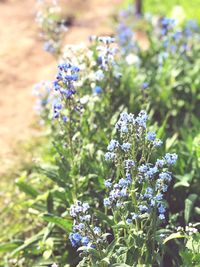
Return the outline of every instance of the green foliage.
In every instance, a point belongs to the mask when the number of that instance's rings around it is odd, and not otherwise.
[[[44,94],[42,100],[41,118],[43,118],[45,135],[37,150],[37,161],[23,168],[16,181],[17,198],[13,199],[9,206],[3,209],[3,218],[9,217],[11,221],[1,234],[1,241],[0,252],[2,256],[1,266],[11,266],[13,259],[20,266],[49,266],[54,262],[58,262],[62,266],[68,265],[73,266],[134,266],[135,262],[140,262],[139,267],[145,262],[145,267],[154,260],[156,266],[198,266],[200,262],[199,234],[190,235],[184,232],[174,232],[174,228],[178,225],[186,226],[190,221],[197,222],[200,218],[200,190],[199,186],[200,166],[200,141],[199,102],[200,98],[199,57],[200,48],[199,43],[199,30],[192,32],[192,38],[181,37],[181,42],[175,43],[178,47],[175,53],[171,52],[163,47],[164,41],[168,40],[174,44],[170,37],[178,30],[185,30],[184,22],[165,36],[158,35],[160,25],[144,19],[134,24],[128,15],[123,22],[131,31],[135,29],[144,34],[145,41],[148,45],[145,50],[137,39],[130,51],[124,53],[123,46],[119,46],[119,51],[112,55],[108,54],[116,45],[105,43],[101,45],[106,52],[107,62],[104,69],[99,62],[99,43],[96,38],[89,46],[78,49],[66,48],[62,57],[62,61],[76,64],[81,67],[78,81],[75,85],[77,93],[68,101],[61,100],[64,108],[63,113],[69,117],[69,122],[52,119],[52,105],[55,93],[53,88]],[[146,109],[150,117],[157,122],[152,128],[157,129],[157,137],[165,140],[165,146],[157,153],[161,155],[169,151],[176,152],[179,156],[178,162],[175,167],[173,183],[166,197],[169,212],[166,220],[163,224],[163,229],[151,218],[153,222],[145,218],[139,223],[141,227],[137,229],[128,228],[125,219],[116,212],[106,211],[102,204],[106,190],[104,184],[105,178],[117,179],[124,173],[120,170],[115,171],[114,166],[105,164],[104,155],[108,142],[115,133],[114,126],[122,111],[136,113],[141,109]],[[81,262],[79,256],[85,256],[84,246],[77,252],[69,243],[68,237],[73,223],[69,213],[69,208],[77,199],[88,202],[96,216],[99,223],[106,233],[104,237],[107,245],[101,251],[91,248],[91,258],[84,257]],[[171,13],[172,1],[160,3],[153,1],[145,1],[145,10],[152,10],[167,14]],[[142,162],[148,162],[150,155],[145,142],[137,147],[138,151],[135,156],[138,160],[142,154]],[[183,4],[184,12],[190,15],[197,2],[177,1],[177,4]],[[126,203],[126,215],[133,210],[132,203]],[[103,71],[104,79],[97,79],[95,75],[99,70]],[[132,191],[133,196],[137,194],[141,188],[137,185]],[[186,42],[188,46],[188,51],[182,52],[182,46]],[[96,85],[102,89],[102,93],[95,93]],[[148,89],[141,89],[144,82],[148,82]],[[138,174],[136,170],[132,175],[136,178]],[[2,225],[8,224],[6,218]],[[128,40],[131,44],[133,35]],[[167,58],[162,56],[168,53]],[[57,18],[51,18],[57,22]]]

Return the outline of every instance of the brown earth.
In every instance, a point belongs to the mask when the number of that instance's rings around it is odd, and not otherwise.
[[[53,79],[56,71],[56,63],[54,58],[43,50],[41,41],[38,37],[38,30],[34,18],[36,10],[36,1],[32,0],[0,0],[0,58],[1,56],[0,66],[0,154],[1,166],[0,173],[2,173],[16,161],[20,154],[17,143],[23,143],[38,132],[32,125],[34,118],[34,99],[32,95],[32,86],[36,83],[42,80]],[[121,1],[117,0],[61,0],[67,13],[75,17],[74,22],[66,34],[65,43],[68,44],[78,43],[87,41],[89,35],[94,34],[109,34],[111,31],[111,23],[109,19],[113,11]]]

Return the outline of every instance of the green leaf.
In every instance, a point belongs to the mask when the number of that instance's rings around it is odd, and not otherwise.
[[[120,222],[113,226],[113,228],[119,229],[123,228],[121,229],[126,228],[127,228],[127,225],[122,221],[120,221]]]
[[[52,213],[53,211],[53,197],[51,192],[49,192],[47,199],[47,209],[48,213]]]
[[[45,260],[46,260],[50,258],[52,254],[52,250],[50,249],[45,251],[44,250],[43,257]]]
[[[192,256],[193,256],[191,251],[189,251],[185,249],[185,250],[180,252],[180,255],[184,264],[184,266],[192,266]]]
[[[58,168],[53,168],[48,165],[43,165],[45,166],[39,167],[36,169],[40,174],[44,175],[60,186],[65,188],[66,184],[64,180],[62,179],[61,178],[58,173]]]
[[[28,247],[32,244],[39,241],[42,237],[45,231],[45,228],[43,228],[39,233],[35,235],[28,239],[26,239],[24,243],[20,246],[15,249],[11,254],[11,256],[15,255],[16,254],[21,251],[22,251]]]
[[[36,198],[39,194],[40,193],[29,184],[24,181],[20,180],[19,181],[18,180],[16,184],[19,188],[19,189],[28,195],[29,195],[34,198]]]
[[[179,238],[184,238],[185,236],[185,235],[179,232],[175,233],[173,233],[166,238],[163,243],[164,244],[171,240]]]
[[[106,257],[102,259],[101,262],[106,262],[104,263],[110,264],[110,258],[108,257]]]
[[[189,238],[186,244],[186,247],[194,253],[198,253],[199,250],[200,252],[200,234],[197,234],[195,237],[191,236]]]
[[[42,216],[43,220],[47,221],[45,222],[49,222],[53,223],[64,230],[68,232],[69,231],[71,230],[72,225],[72,221],[67,218],[65,219],[51,214],[47,214]]]
[[[186,181],[179,181],[181,182],[177,182],[174,186],[174,188],[181,187],[188,187],[191,185]]]
[[[178,136],[178,133],[175,133],[172,137],[167,139],[166,142],[166,146],[165,144],[166,150],[167,151],[171,150],[170,149],[176,141]]]
[[[170,114],[167,114],[165,119],[162,124],[159,128],[157,132],[157,138],[162,138],[165,130],[166,128],[167,123],[169,115]]]
[[[98,218],[107,223],[108,223],[109,226],[113,226],[114,224],[113,218],[112,220],[109,216],[102,212],[97,210],[98,211],[95,211],[97,215],[97,217],[100,217]]]
[[[118,263],[111,265],[111,267],[130,267],[132,266],[122,263]]]
[[[196,194],[190,194],[186,200],[185,201],[185,205],[184,216],[186,224],[188,224],[188,223],[190,219],[193,208],[196,201],[198,197],[198,195]]]
[[[200,215],[200,208],[199,207],[195,207],[194,212],[195,210],[196,214]]]
[[[176,175],[175,177],[181,182],[185,182],[190,183],[192,180],[194,176],[193,172],[189,173],[187,173],[183,175]]]
[[[2,253],[9,252],[15,249],[20,245],[21,245],[22,242],[9,242],[11,243],[6,243],[0,244],[0,253],[4,252]]]

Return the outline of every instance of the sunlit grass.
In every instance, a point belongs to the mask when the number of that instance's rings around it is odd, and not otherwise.
[[[187,0],[167,0],[163,1],[157,0],[142,0],[143,2],[143,9],[145,13],[149,13],[156,14],[171,16],[172,13],[175,6],[181,6],[185,15],[186,18],[189,19],[194,19],[200,22],[200,11],[199,13],[200,7],[200,0],[195,0],[191,1]],[[131,0],[125,0],[125,5],[130,4],[131,4],[135,1]]]

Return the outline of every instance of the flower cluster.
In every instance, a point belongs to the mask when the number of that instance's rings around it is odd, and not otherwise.
[[[99,65],[102,69],[107,71],[111,65],[114,65],[115,63],[114,57],[117,51],[116,47],[114,47],[110,44],[113,44],[115,41],[115,39],[109,36],[101,36],[103,37],[98,37],[98,41],[102,43],[104,45],[101,45],[97,46],[98,56],[98,63]]]
[[[128,197],[128,189],[132,182],[132,180],[128,174],[125,178],[121,178],[118,183],[112,184],[111,180],[106,180],[105,182],[105,186],[110,189],[112,189],[109,193],[109,197],[104,199],[104,206],[107,207],[113,205],[117,205],[115,206],[120,207],[123,205],[123,201]]]
[[[123,55],[126,55],[133,51],[133,50],[135,46],[133,42],[133,30],[124,23],[122,22],[118,25],[117,32],[117,37],[119,45],[122,47],[122,51],[121,51]]]
[[[61,45],[61,41],[63,33],[67,30],[64,21],[61,17],[61,10],[56,1],[52,1],[52,3],[47,3],[47,1],[39,1],[39,10],[36,15],[36,21],[38,24],[41,30],[40,35],[44,41],[44,50],[50,53],[55,55],[60,53]]]
[[[199,34],[200,30],[197,24],[193,21],[189,21],[182,29],[178,28],[176,21],[173,19],[168,18],[164,17],[160,22],[160,31],[161,39],[159,35],[159,37],[161,41],[161,44],[163,51],[160,52],[159,55],[158,61],[162,64],[164,60],[170,56],[174,56],[178,53],[180,55],[184,55],[189,51],[192,49],[193,45],[197,40],[198,39],[196,34]]]
[[[147,121],[148,117],[145,111],[141,111],[136,118],[131,112],[130,114],[123,112],[116,124],[115,128],[120,134],[120,140],[112,139],[107,147],[108,151],[105,155],[105,159],[113,161],[117,168],[120,168],[120,172],[124,177],[119,176],[114,182],[110,179],[105,181],[105,186],[108,188],[109,194],[104,200],[104,206],[113,208],[115,206],[120,207],[124,206],[126,201],[129,201],[134,198],[137,204],[126,220],[130,223],[137,218],[149,217],[152,212],[157,211],[159,219],[164,220],[166,208],[163,202],[163,195],[167,190],[172,177],[171,173],[168,171],[168,167],[175,164],[178,155],[167,153],[162,159],[157,159],[154,164],[149,162],[152,151],[153,151],[162,144],[162,140],[156,139],[156,132],[148,131],[147,126]],[[133,193],[134,190],[138,193]]]
[[[166,35],[168,32],[174,28],[176,22],[174,21],[176,20],[169,18],[165,17],[163,18],[162,18],[160,22],[161,28],[160,34],[162,35]]]
[[[133,114],[124,112],[121,114],[119,119],[115,126],[116,130],[120,132],[123,138],[122,139],[126,140],[133,134],[134,134],[135,140],[136,142],[140,142],[142,136],[146,128],[146,124],[148,117],[145,111],[142,110],[138,115],[136,118]],[[109,152],[108,151],[105,155],[105,159],[108,160],[115,159],[116,157],[116,153],[119,153],[120,151],[121,150],[127,153],[131,151],[132,144],[129,142],[124,142],[120,145],[118,141],[116,140],[111,140],[111,141],[107,148]],[[154,146],[152,147],[157,147],[161,145],[162,141],[158,139],[156,139],[156,135],[154,132],[148,131],[146,135],[146,139],[147,145]]]
[[[111,90],[111,83],[113,82],[113,78],[119,78],[120,74],[116,63],[116,58],[118,50],[115,42],[115,38],[108,36],[99,36],[101,37],[92,36],[90,41],[95,41],[95,51],[94,56],[96,56],[95,59],[95,67],[93,75],[94,83],[92,83],[93,94],[97,95],[101,94],[106,87],[108,87],[108,91]]]
[[[83,247],[83,250],[85,250],[99,246],[101,246],[105,241],[105,240],[102,235],[102,231],[101,231],[100,227],[96,226],[93,225],[91,216],[89,212],[90,207],[88,203],[83,203],[79,201],[78,200],[76,204],[71,206],[70,211],[70,215],[74,218],[73,231],[69,236],[69,239],[73,247]]]
[[[68,63],[62,63],[58,65],[58,72],[56,78],[56,79],[53,83],[54,88],[57,93],[58,93],[58,97],[54,103],[53,106],[53,117],[55,118],[59,118],[62,109],[68,102],[68,108],[72,102],[75,94],[76,94],[75,83],[78,79],[78,75],[79,69],[77,66],[73,66],[72,64]],[[68,121],[68,119],[67,114],[63,114],[62,118],[64,122]],[[73,108],[78,109],[78,106],[74,106]]]
[[[122,55],[129,55],[133,53],[137,53],[138,55],[139,48],[138,44],[137,44],[133,28],[134,24],[134,20],[133,19],[135,12],[132,8],[133,7],[129,6],[128,9],[121,12],[120,12],[118,17],[119,23],[117,27],[116,34],[116,38],[120,47],[121,47],[121,51]]]

